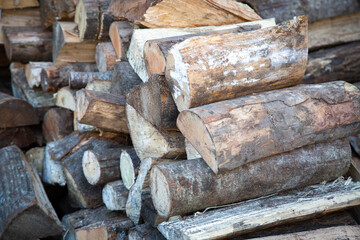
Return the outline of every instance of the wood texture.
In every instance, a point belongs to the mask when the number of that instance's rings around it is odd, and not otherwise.
[[[39,2],[36,0],[20,0],[18,1],[1,1],[0,4],[0,9],[17,9],[33,7],[39,7]]]
[[[128,240],[165,240],[164,236],[155,228],[147,224],[139,224],[141,225],[137,225],[129,230]]]
[[[117,59],[115,50],[111,42],[101,42],[103,43],[98,43],[96,47],[95,58],[95,62],[96,60],[97,67],[100,72],[104,72],[111,71],[116,63],[116,59]]]
[[[154,206],[151,198],[148,198],[143,201],[141,212],[141,216],[145,223],[146,223],[152,226],[152,227],[156,227],[161,223],[166,221],[169,219],[161,217],[157,212]]]
[[[97,0],[79,0],[76,9],[74,22],[78,25],[80,39],[88,39],[93,40],[97,39],[98,34],[99,30],[99,23],[100,25],[99,18],[100,12],[99,5],[99,1]]]
[[[43,120],[42,129],[43,134],[46,141],[46,142],[50,142],[59,140],[63,138],[73,132],[73,113],[69,110],[61,108],[50,108],[46,113]]]
[[[133,88],[138,85],[142,83],[142,81],[132,67],[128,62],[118,62],[120,63],[116,63],[114,67],[113,72],[111,83],[111,93],[120,96],[124,96]]]
[[[272,226],[292,222],[300,219],[305,220],[321,214],[335,211],[359,204],[359,183],[351,183],[345,186],[344,181],[331,182],[331,183],[316,185],[300,190],[296,190],[280,195],[270,196],[263,198],[242,202],[235,205],[224,208],[206,212],[188,218],[160,224],[158,228],[163,235],[168,239],[215,239],[228,237],[237,234],[260,230]]]
[[[75,111],[76,105],[75,90],[73,90],[68,87],[64,87],[57,91],[55,98],[56,98],[56,106],[71,110],[71,111]]]
[[[125,21],[116,21],[111,24],[109,30],[109,36],[110,38],[116,53],[118,59],[124,60],[128,60],[127,59],[126,55],[129,47],[133,31],[135,27],[133,24]]]
[[[194,159],[201,158],[201,156],[188,140],[185,137],[185,149],[188,161],[189,160]]]
[[[354,82],[359,81],[359,75],[360,71],[359,67],[360,61],[360,40],[355,42],[337,46],[332,48],[323,49],[313,52],[309,54],[309,58],[306,70],[302,83],[308,84],[315,83],[331,82],[332,81],[342,80],[350,82]]]
[[[76,5],[78,2],[78,0],[64,0],[60,1],[54,0],[39,0],[40,4],[41,18],[42,26],[44,29],[51,28],[53,24],[57,21],[72,21],[74,18]]]
[[[45,155],[45,147],[34,147],[36,148],[32,148],[25,153],[25,157],[27,162],[33,166],[40,178],[42,178],[43,163]]]
[[[110,182],[105,185],[102,191],[102,198],[105,205],[108,210],[113,211],[125,210],[126,208],[126,204],[128,197],[129,190],[126,188],[123,183],[121,179],[116,181]]]
[[[10,239],[35,239],[58,235],[61,233],[61,224],[53,208],[46,195],[45,191],[39,178],[32,166],[27,163],[23,154],[20,149],[15,146],[12,146],[0,149],[0,157],[2,161],[2,167],[0,168],[1,182],[0,186],[2,198],[0,205],[0,237],[5,240]]]
[[[215,173],[224,170],[229,170],[264,157],[284,152],[303,146],[320,142],[328,141],[352,135],[360,130],[359,115],[358,115],[360,92],[355,86],[342,81],[314,85],[300,85],[290,88],[246,96],[221,102],[215,103],[184,111],[180,113],[177,122],[179,129],[201,155]]]
[[[25,65],[25,68],[26,78],[30,88],[39,87],[41,83],[41,79],[40,75],[43,68],[47,67],[52,66],[52,62],[29,62],[29,63]]]
[[[306,67],[308,51],[307,46],[307,17],[295,17],[295,19],[275,26],[248,32],[209,36],[203,36],[191,38],[173,46],[168,54],[166,62],[166,74],[173,97],[179,111],[223,100],[237,97],[253,93],[282,88],[298,84],[304,75]]]
[[[140,164],[140,160],[136,153],[135,149],[134,148],[130,148],[123,151],[120,156],[120,169],[122,181],[125,188],[129,190],[134,183],[139,172]]]
[[[19,127],[15,128],[4,128],[0,129],[0,148],[6,147],[11,145],[15,145],[22,149],[30,146],[36,143],[37,139],[36,135],[33,130],[29,127]]]
[[[68,76],[68,84],[71,89],[80,89],[86,87],[87,83],[92,80],[95,79],[103,80],[107,81],[111,81],[112,77],[112,72],[70,72]]]

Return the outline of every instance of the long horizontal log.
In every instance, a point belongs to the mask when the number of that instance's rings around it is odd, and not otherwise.
[[[177,122],[179,129],[201,155],[215,173],[220,171],[233,169],[242,165],[256,160],[265,157],[280,153],[311,144],[333,140],[356,134],[360,129],[360,92],[354,85],[341,81],[314,85],[299,85],[294,87],[241,97],[239,98],[211,104],[187,110],[180,113]]]
[[[122,152],[120,156],[120,168],[121,176],[123,183],[124,186],[129,190],[134,183],[139,172],[140,164],[140,160],[136,153],[135,149],[133,148],[129,148]]]
[[[76,95],[75,90],[73,90],[68,87],[64,87],[57,91],[55,98],[56,98],[56,104],[59,108],[60,107],[71,110],[71,111],[75,111],[76,105]]]
[[[0,4],[0,9],[17,9],[33,7],[39,7],[39,2],[36,0],[20,0],[18,1],[1,1]]]
[[[18,127],[14,128],[4,128],[0,129],[0,148],[6,147],[10,145],[15,145],[22,149],[30,146],[36,143],[37,143],[37,137],[35,132],[34,134],[33,128],[27,127]]]

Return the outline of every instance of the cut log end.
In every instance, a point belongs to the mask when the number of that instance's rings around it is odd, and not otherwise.
[[[120,157],[120,165],[121,177],[124,184],[127,189],[130,189],[131,187],[135,182],[136,175],[135,174],[133,162],[130,155],[125,151],[123,151]]]
[[[118,181],[111,182],[105,185],[105,186],[102,191],[102,198],[105,205],[108,210],[114,211],[125,210],[125,207],[128,193],[127,189],[125,189],[122,181],[120,180],[116,180]]]
[[[85,32],[86,26],[86,11],[85,6],[83,1],[79,1],[76,7],[75,17],[74,22],[78,24],[79,34],[80,39],[84,39]]]
[[[84,174],[87,180],[90,184],[95,185],[99,183],[101,172],[101,168],[97,158],[95,154],[91,151],[85,151],[82,161],[82,166]]]
[[[150,182],[151,194],[154,206],[160,216],[164,217],[168,217],[170,215],[171,205],[171,200],[169,188],[169,184],[166,177],[160,169],[155,166],[152,170],[151,173],[150,178]]]
[[[144,59],[146,67],[149,77],[153,74],[162,74],[165,72],[166,60],[163,58],[158,57],[163,55],[162,51],[159,48],[157,44],[153,44],[150,42],[146,42],[144,46]]]

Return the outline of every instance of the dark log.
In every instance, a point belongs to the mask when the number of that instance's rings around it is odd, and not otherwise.
[[[168,218],[164,218],[159,215],[156,210],[154,206],[151,198],[148,198],[143,201],[143,202],[141,210],[141,216],[145,223],[146,223],[152,226],[152,227],[156,227],[161,223],[168,220]]]
[[[68,75],[68,84],[70,88],[74,89],[78,89],[85,88],[88,82],[94,79],[98,79],[106,81],[111,81],[112,77],[112,72],[110,71],[108,72],[70,72]]]
[[[120,169],[122,181],[124,186],[129,190],[134,183],[139,172],[140,164],[140,160],[136,153],[135,149],[134,148],[130,148],[123,151],[120,156]]]
[[[116,181],[107,183],[104,187],[102,191],[102,198],[105,205],[108,210],[114,211],[125,210],[126,208],[126,203],[128,198],[128,194],[129,192],[124,185],[121,179]]]
[[[28,147],[37,142],[37,139],[35,134],[30,127],[19,127],[17,128],[10,128],[0,129],[0,148],[2,148],[11,145],[15,145],[22,149]]]
[[[116,53],[118,59],[125,60],[126,62],[127,58],[126,56],[129,48],[130,43],[132,34],[135,26],[131,23],[124,21],[115,21],[117,22],[113,22],[110,26],[109,32],[109,36],[110,38]]]
[[[63,138],[73,132],[73,113],[69,110],[61,108],[50,108],[52,109],[48,110],[44,117],[42,126],[43,134],[45,138],[46,142],[50,142],[59,140]]]
[[[15,146],[0,149],[1,168],[0,169],[1,180],[0,189],[2,197],[0,204],[0,238],[5,240],[9,239],[35,239],[53,236],[60,235],[62,230],[60,221],[57,216],[46,195],[45,191],[39,178],[32,166],[26,162],[25,158],[20,149]]]
[[[140,224],[142,225],[137,225],[129,230],[128,240],[165,240],[164,236],[155,228],[147,224]]]
[[[96,63],[97,67],[100,72],[104,72],[111,71],[116,63],[116,53],[114,48],[111,42],[101,42],[103,43],[98,43],[96,47],[95,58]]]
[[[92,79],[94,80],[89,81],[84,89],[94,91],[107,93],[111,93],[111,86],[112,82],[111,81],[96,79]]]
[[[79,0],[64,0],[60,1],[54,0],[40,0],[40,4],[41,18],[42,26],[44,29],[51,28],[53,24],[57,21],[72,21],[74,18],[76,5],[78,1]]]
[[[128,62],[120,62],[114,65],[113,73],[111,83],[111,93],[120,96],[125,96],[130,90],[136,86],[141,84],[143,82],[142,81],[132,67]]]

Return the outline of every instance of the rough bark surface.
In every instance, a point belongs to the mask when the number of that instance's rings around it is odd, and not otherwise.
[[[71,89],[78,89],[85,88],[88,82],[94,79],[104,80],[105,81],[111,81],[112,77],[112,72],[69,72],[68,77],[68,84]]]
[[[18,1],[1,1],[0,4],[0,9],[17,9],[33,7],[39,7],[39,2],[36,0],[20,0]]]
[[[120,96],[125,96],[130,90],[136,86],[141,84],[143,82],[142,81],[132,67],[128,62],[118,62],[120,63],[116,63],[114,67],[113,72],[111,83],[111,93]]]
[[[96,45],[95,59],[97,66],[97,67],[100,72],[104,72],[111,71],[116,63],[116,53],[114,48],[111,42],[101,42],[103,43],[98,43],[97,47]]]
[[[137,225],[129,230],[128,240],[165,240],[164,236],[155,228],[147,224],[140,224],[142,225]]]

